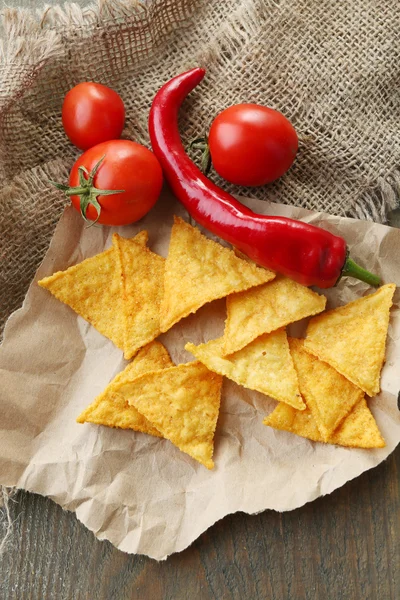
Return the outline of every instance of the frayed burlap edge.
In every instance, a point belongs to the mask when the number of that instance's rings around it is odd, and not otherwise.
[[[153,2],[149,1],[146,5],[140,0],[99,0],[83,8],[75,3],[67,3],[62,6],[46,5],[39,9],[7,8],[0,11],[0,67],[3,72],[3,77],[7,78],[7,69],[13,69],[17,64],[26,69],[26,79],[32,80],[34,76],[48,60],[55,56],[60,57],[64,49],[64,41],[78,34],[89,37],[99,24],[103,26],[139,20],[151,14]],[[181,24],[188,20],[196,7],[196,0],[180,0],[180,6],[177,12],[175,25]],[[159,39],[153,47],[154,52],[162,45],[170,32],[168,28],[160,33]],[[0,87],[0,119],[3,111],[15,96],[11,97],[8,91],[8,101],[5,106],[1,106],[1,85]],[[198,0],[197,4],[201,4],[205,0]],[[166,6],[170,0],[165,0]],[[147,54],[144,60],[149,59]]]
[[[0,558],[6,549],[11,539],[11,536],[13,532],[13,522],[11,516],[10,506],[10,502],[16,493],[16,488],[8,488],[4,486],[1,486],[0,491],[0,526],[4,527],[5,531],[0,541]]]
[[[400,206],[400,170],[396,169],[385,178],[379,176],[376,187],[365,191],[354,207],[357,218],[369,220],[381,223],[387,224],[390,212],[394,210]]]

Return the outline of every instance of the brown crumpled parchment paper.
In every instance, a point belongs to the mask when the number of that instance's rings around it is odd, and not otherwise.
[[[185,210],[166,192],[155,208],[139,224],[121,228],[85,228],[80,216],[70,206],[66,209],[57,227],[49,249],[21,308],[9,318],[0,352],[1,393],[0,437],[0,483],[48,496],[66,509],[75,511],[78,518],[100,539],[107,539],[123,551],[144,554],[159,560],[184,549],[217,520],[236,511],[255,513],[268,509],[280,511],[292,510],[334,490],[384,460],[400,442],[400,414],[397,408],[400,366],[400,325],[399,292],[396,293],[389,330],[386,363],[382,375],[382,392],[369,405],[386,440],[386,449],[358,450],[320,444],[265,427],[261,419],[277,405],[273,400],[225,380],[215,443],[215,469],[210,472],[166,441],[143,434],[75,422],[76,417],[126,364],[121,351],[70,309],[37,285],[37,280],[100,252],[111,244],[111,235],[115,230],[127,237],[145,228],[150,234],[149,248],[166,256],[173,213],[187,218]],[[288,206],[243,199],[253,209],[259,212],[291,216],[319,224],[347,239],[354,259],[381,275],[384,282],[400,283],[400,230],[368,222],[323,215]],[[225,315],[225,301],[218,301],[208,305],[176,326],[160,338],[176,363],[193,360],[183,346],[188,339],[197,344],[222,334]],[[344,278],[337,287],[326,292],[329,307],[345,303],[369,291],[365,284]],[[291,333],[302,335],[305,324],[293,326]]]

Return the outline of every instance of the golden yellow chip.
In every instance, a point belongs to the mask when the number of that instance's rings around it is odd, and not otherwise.
[[[163,369],[174,366],[166,349],[161,343],[154,341],[140,350],[132,362],[120,373],[115,377],[101,394],[77,418],[78,423],[87,422],[112,427],[135,430],[156,436],[163,437],[160,433],[134,406],[130,406],[126,399],[116,391],[118,385],[132,380],[149,371]]]
[[[196,311],[205,304],[234,292],[240,291],[266,282],[274,278],[275,274],[237,257],[233,251],[207,238],[197,229],[176,216],[172,230],[169,250],[166,262],[164,281],[164,295],[161,305],[161,330],[165,332],[181,319]]]
[[[386,446],[385,441],[370,410],[364,397],[353,409],[336,431],[332,435],[330,439],[330,443],[351,447],[368,448],[382,448]]]
[[[204,365],[197,361],[147,373],[132,382],[121,384],[118,388],[118,393],[122,394],[129,403],[134,406],[168,439],[181,450],[189,455],[209,469],[213,468],[214,464],[212,459],[214,444],[214,436],[219,412],[222,381],[222,377],[209,371]]]
[[[124,355],[126,359],[130,359],[138,349],[156,338],[160,333],[160,304],[163,291],[163,280],[165,259],[151,251],[146,247],[138,245],[134,241],[120,237],[118,234],[113,234],[113,242],[117,256],[122,285],[122,299],[124,326]]]
[[[305,349],[332,366],[344,376],[366,392],[370,397],[380,392],[380,375],[385,355],[385,349],[389,320],[389,313],[396,284],[387,284],[374,293],[313,318],[308,325],[306,341],[304,345]]]
[[[319,429],[323,440],[327,441],[339,425],[364,396],[364,392],[339,373],[331,366],[323,362],[304,350],[304,341],[299,339],[289,338],[289,345],[298,378],[300,391],[307,405],[310,410]]]
[[[146,230],[142,230],[132,238],[132,240],[142,246],[146,246],[148,242],[148,233]]]
[[[304,410],[300,411],[284,403],[279,403],[272,413],[262,421],[264,424],[273,428],[290,432],[315,441],[324,441],[315,420],[312,415],[311,410],[307,408]]]
[[[124,349],[124,323],[121,302],[120,280],[115,249],[113,247],[101,253],[63,271],[57,272],[51,276],[45,278],[38,282],[40,286],[50,291],[56,298],[69,306],[78,314],[95,327],[98,331],[111,340],[119,349]],[[148,236],[146,231],[142,231],[132,240],[138,247],[146,245]]]
[[[332,435],[327,441],[323,439],[313,416],[311,412],[308,408],[304,411],[299,411],[287,405],[280,403],[270,415],[264,419],[263,423],[273,428],[290,432],[317,442],[324,442],[332,444],[356,448],[362,448],[366,449],[375,448],[381,448],[385,446],[385,442],[378,428],[374,418],[371,412],[368,408],[364,397],[353,409],[336,431]]]
[[[324,310],[326,303],[326,297],[318,294],[298,283],[285,277],[279,276],[271,282],[227,297],[227,317],[224,334],[224,354],[230,354],[239,350],[264,333],[268,333],[309,316],[314,315]]]
[[[301,410],[305,409],[305,405],[301,397],[298,385],[297,377],[290,352],[285,330],[281,329],[275,332],[261,336],[241,350],[227,357],[223,355],[222,350],[224,338],[220,338],[198,346],[189,343],[184,347],[212,371],[220,374],[249,389],[258,391]]]

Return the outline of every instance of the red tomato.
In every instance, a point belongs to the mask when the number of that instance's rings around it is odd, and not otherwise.
[[[78,167],[83,166],[90,173],[99,161],[104,158],[93,178],[93,184],[96,190],[123,190],[123,193],[117,193],[109,195],[94,194],[101,208],[98,223],[108,225],[124,225],[132,223],[142,218],[155,205],[160,193],[163,179],[160,164],[152,152],[140,144],[126,140],[113,140],[94,146],[81,155],[73,166],[70,175],[69,183],[72,188],[80,187]],[[89,190],[81,195],[69,195],[75,208],[80,212],[82,204],[88,197]],[[87,204],[86,218],[93,221],[97,220],[98,212],[93,204]]]
[[[123,130],[125,117],[125,109],[121,97],[113,90],[101,84],[90,82],[85,82],[77,85],[68,92],[64,99],[62,110],[62,120],[64,129],[71,142],[80,149],[85,150],[102,142],[119,138]]]
[[[293,163],[298,149],[298,138],[295,130],[287,118],[277,111],[270,108],[254,104],[239,104],[230,107],[220,113],[213,122],[210,129],[208,140],[211,157],[213,165],[218,174],[231,183],[246,186],[260,186],[275,180],[285,173]]]

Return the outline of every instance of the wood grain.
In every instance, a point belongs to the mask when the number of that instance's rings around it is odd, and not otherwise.
[[[0,600],[212,600],[321,600],[400,600],[400,493],[400,447],[386,462],[333,493],[293,512],[280,514],[269,511],[256,516],[238,514],[227,517],[205,533],[188,549],[161,563],[139,556],[131,556],[118,551],[109,542],[100,542],[78,522],[73,514],[66,513],[51,501],[32,494],[20,493],[11,507],[12,517],[16,520],[14,536],[0,564]]]

